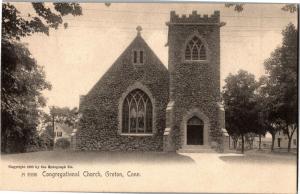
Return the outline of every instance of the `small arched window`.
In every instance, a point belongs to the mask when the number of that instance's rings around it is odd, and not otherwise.
[[[123,103],[122,116],[122,133],[142,133],[140,134],[147,133],[152,133],[152,122],[153,118],[152,111],[153,111],[152,104],[150,99],[147,95],[146,93],[139,89],[134,90],[128,94]]]
[[[207,58],[206,48],[202,42],[199,37],[195,36],[187,43],[185,50],[185,60],[189,61],[193,61],[206,60]]]

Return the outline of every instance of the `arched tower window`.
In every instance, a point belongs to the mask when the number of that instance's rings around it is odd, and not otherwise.
[[[193,61],[206,60],[207,58],[206,48],[202,42],[199,37],[195,36],[187,43],[185,50],[185,60],[189,61]]]
[[[139,89],[134,90],[128,94],[123,103],[122,116],[122,133],[152,133],[153,109],[152,104],[150,99],[147,95],[146,93]]]

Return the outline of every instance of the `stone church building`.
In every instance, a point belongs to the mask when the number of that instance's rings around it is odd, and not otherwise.
[[[81,117],[78,129],[75,134],[76,144],[74,148],[78,150],[95,150],[112,151],[116,150],[127,151],[173,151],[193,148],[198,149],[210,149],[222,146],[222,127],[224,126],[223,111],[220,105],[220,12],[216,11],[210,16],[199,16],[195,10],[188,16],[179,16],[173,10],[170,14],[170,20],[167,24],[168,28],[168,70],[146,43],[141,34],[141,27],[136,28],[138,32],[136,37],[103,76],[86,95],[81,97],[79,109]]]

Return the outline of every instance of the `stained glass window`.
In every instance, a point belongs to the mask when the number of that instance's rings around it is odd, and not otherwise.
[[[122,122],[122,133],[152,133],[152,113],[153,109],[152,108],[152,104],[149,97],[148,97],[146,93],[139,89],[136,89],[129,93],[125,99],[123,103]]]

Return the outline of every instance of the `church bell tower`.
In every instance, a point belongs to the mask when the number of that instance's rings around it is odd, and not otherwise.
[[[209,148],[218,146],[221,133],[222,124],[220,117],[220,29],[221,25],[220,20],[220,12],[216,11],[210,16],[206,15],[200,16],[195,10],[188,16],[185,15],[179,16],[173,10],[170,14],[170,20],[167,24],[168,28],[168,38],[169,56],[168,67],[170,79],[169,92],[170,90],[169,102],[166,112],[166,127],[164,135],[164,151],[172,151],[189,147]]]

